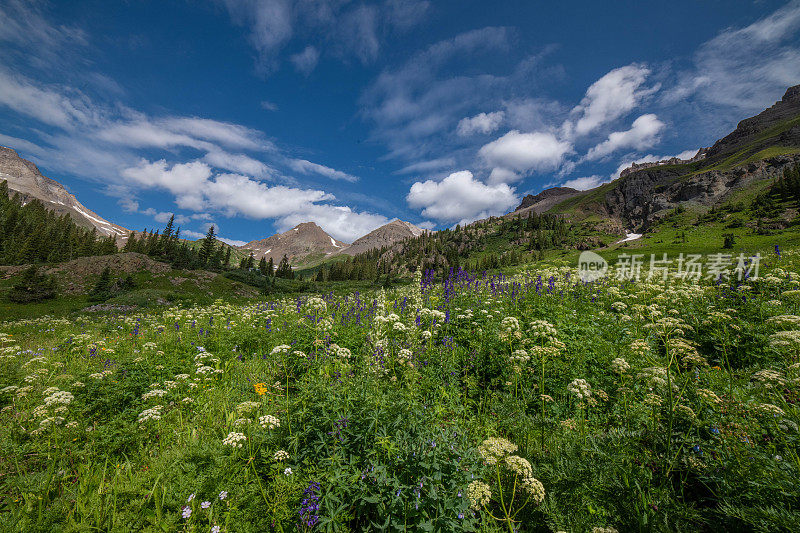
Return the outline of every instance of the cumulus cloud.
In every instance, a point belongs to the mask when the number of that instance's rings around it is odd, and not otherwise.
[[[518,172],[552,170],[558,167],[564,159],[565,155],[572,151],[572,146],[569,142],[561,140],[551,133],[544,132],[522,133],[516,130],[512,130],[498,139],[483,146],[479,151],[479,155],[488,165]]]
[[[285,231],[302,222],[314,221],[325,231],[335,238],[344,242],[350,242],[389,222],[389,219],[382,215],[365,212],[357,212],[346,206],[339,206],[327,204],[308,204],[297,211],[279,219],[277,225],[278,231]]]
[[[300,159],[294,159],[289,161],[289,166],[298,173],[308,174],[312,173],[324,176],[336,180],[342,180],[352,182],[358,181],[358,177],[352,175],[323,165]]]
[[[297,71],[307,76],[314,70],[318,62],[320,54],[318,50],[313,46],[309,45],[302,52],[292,55],[290,59],[294,65]]]
[[[647,114],[639,117],[633,122],[632,126],[629,130],[614,132],[603,142],[590,149],[586,156],[586,160],[593,160],[601,158],[610,154],[619,149],[630,149],[643,150],[652,146],[658,141],[659,135],[665,126],[654,114]]]
[[[469,136],[476,133],[487,134],[494,132],[500,127],[506,113],[502,111],[487,113],[483,112],[472,117],[467,117],[460,120],[456,129],[458,136]]]
[[[413,183],[406,198],[409,205],[414,208],[422,208],[422,215],[442,222],[466,222],[506,212],[509,208],[517,204],[518,200],[514,190],[506,184],[487,185],[475,179],[470,171],[460,171],[451,174],[439,182],[431,180]]]
[[[603,176],[593,175],[586,177],[582,177],[569,180],[561,184],[561,186],[571,188],[582,191],[591,189],[608,182],[612,180]]]
[[[142,160],[138,166],[128,168],[122,171],[122,176],[146,188],[158,188],[167,190],[175,196],[177,205],[182,209],[201,210],[205,206],[203,192],[212,173],[210,167],[204,163],[197,161],[186,163],[176,164],[169,168],[167,163],[164,159],[153,162]]]
[[[511,183],[522,180],[524,176],[506,168],[496,167],[491,172],[488,179],[488,183],[492,184],[503,183]]]
[[[607,123],[621,117],[639,105],[643,98],[656,91],[659,87],[647,88],[642,87],[651,71],[645,65],[633,64],[612,70],[590,86],[580,104],[573,109],[571,113],[576,119],[565,121],[563,129],[566,137],[585,135]]]

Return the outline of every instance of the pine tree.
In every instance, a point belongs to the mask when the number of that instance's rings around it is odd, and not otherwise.
[[[35,266],[31,266],[23,272],[21,279],[13,286],[8,295],[9,300],[16,303],[27,303],[40,301],[54,298],[56,294],[56,287],[54,277],[40,274]]]
[[[95,302],[104,301],[110,298],[112,294],[112,284],[110,267],[106,266],[102,272],[92,291],[89,294],[89,301]]]
[[[215,249],[216,240],[215,230],[213,225],[210,225],[200,249],[199,256],[199,261],[202,266],[206,266],[212,257]]]
[[[295,276],[288,259],[286,255],[284,255],[275,273],[275,277],[287,279],[294,279]]]

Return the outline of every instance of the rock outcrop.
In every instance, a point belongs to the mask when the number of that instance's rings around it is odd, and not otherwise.
[[[404,221],[398,219],[376,229],[355,241],[349,246],[343,249],[340,253],[352,256],[372,250],[377,249],[395,244],[409,238],[416,237],[427,231],[408,222]]]

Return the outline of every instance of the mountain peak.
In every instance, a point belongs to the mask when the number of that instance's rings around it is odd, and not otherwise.
[[[285,232],[263,239],[255,240],[239,247],[240,250],[253,253],[255,258],[259,260],[263,257],[278,262],[286,255],[290,262],[295,264],[318,260],[335,253],[345,248],[347,244],[333,238],[314,222],[309,221],[301,223]]]
[[[392,245],[403,240],[419,236],[427,231],[406,221],[396,219],[359,238],[346,248],[339,253],[350,255],[355,255],[379,248]]]
[[[528,194],[523,199],[521,203],[512,213],[527,212],[532,210],[538,213],[544,212],[556,203],[574,195],[579,194],[578,190],[568,187],[561,187],[560,186],[546,189],[535,195]]]
[[[83,205],[58,182],[42,175],[39,169],[34,163],[23,158],[12,148],[0,146],[0,181],[7,181],[10,193],[18,193],[24,202],[28,202],[34,199],[41,201],[46,208],[57,213],[68,214],[79,226],[97,229],[98,233],[105,236],[113,235],[118,238],[126,238],[130,231],[106,220]]]

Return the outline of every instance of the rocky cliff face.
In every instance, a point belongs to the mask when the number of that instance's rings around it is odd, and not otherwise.
[[[724,200],[727,196],[736,191],[747,187],[757,180],[773,179],[782,174],[784,169],[800,162],[800,156],[786,155],[756,161],[725,171],[711,170],[686,177],[685,172],[680,169],[649,169],[633,173],[623,180],[606,195],[606,208],[609,215],[623,220],[631,227],[642,230],[677,206],[690,204],[708,206]]]
[[[744,148],[750,153],[754,153],[768,146],[800,146],[800,112],[800,85],[788,88],[782,99],[771,107],[753,117],[741,121],[733,132],[716,142],[707,152],[706,159],[712,163],[717,161]],[[779,127],[783,124],[787,125],[773,135],[769,135],[771,128]],[[791,124],[785,124],[789,121],[795,121]]]
[[[99,234],[105,236],[113,235],[119,239],[126,239],[130,231],[106,220],[83,205],[59,183],[42,175],[37,166],[33,163],[20,157],[13,149],[0,146],[0,181],[7,180],[10,192],[19,194],[24,202],[28,202],[34,199],[40,200],[46,208],[56,212],[69,214],[78,225],[89,228],[96,228]]]
[[[395,220],[385,225],[380,227],[355,241],[349,246],[341,251],[340,253],[353,256],[362,253],[375,249],[395,244],[409,238],[416,237],[427,231],[408,222],[400,220]]]
[[[709,206],[723,200],[733,192],[749,186],[756,180],[773,179],[782,174],[785,168],[800,163],[800,85],[788,89],[782,100],[760,114],[740,122],[735,131],[718,141],[703,154],[703,150],[690,161],[677,161],[670,164],[660,164],[647,167],[638,166],[624,171],[605,196],[605,215],[616,218],[629,227],[644,229],[677,205],[700,205]],[[764,149],[772,150],[782,155],[773,155]]]
[[[271,257],[276,265],[285,254],[291,263],[296,264],[315,256],[319,258],[336,253],[345,248],[347,244],[337,240],[329,235],[316,224],[312,222],[305,222],[283,233],[274,235],[268,238],[252,241],[237,248],[246,253],[253,252],[255,259],[259,260],[264,256],[268,261]]]

